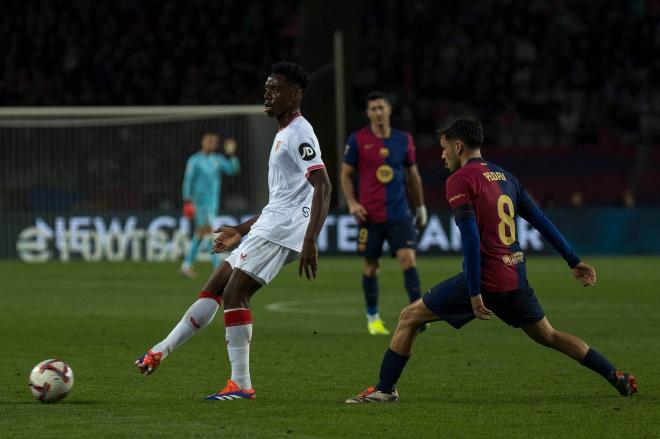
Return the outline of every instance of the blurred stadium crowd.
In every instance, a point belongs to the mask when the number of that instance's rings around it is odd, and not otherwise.
[[[432,132],[450,113],[467,109],[474,111],[488,123],[487,132],[496,133],[491,142],[506,144],[608,143],[638,139],[638,135],[658,138],[660,129],[660,0],[601,0],[579,1],[547,0],[490,0],[475,2],[411,2],[407,8],[402,1],[361,1],[362,27],[364,34],[356,85],[362,92],[377,86],[385,86],[397,97],[401,122],[415,132]]]
[[[261,100],[264,76],[274,60],[295,58],[297,53],[299,26],[298,1],[261,2],[256,0],[191,1],[120,0],[112,1],[64,0],[3,0],[0,28],[2,71],[0,79],[0,105],[106,105],[253,104]]]
[[[373,88],[386,88],[396,99],[399,125],[414,132],[430,133],[452,113],[468,108],[484,119],[494,142],[507,144],[614,143],[660,136],[660,5],[660,0],[556,0],[453,2],[372,0],[360,2],[361,51],[352,81],[356,106],[362,105],[361,96]],[[0,26],[3,67],[0,83],[1,105],[109,105],[252,104],[260,102],[264,70],[276,59],[299,59],[303,1],[295,0],[277,2],[243,1],[187,1],[121,0],[113,2],[10,0],[4,2]]]

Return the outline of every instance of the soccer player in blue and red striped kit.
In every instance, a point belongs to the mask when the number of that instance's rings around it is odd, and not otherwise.
[[[378,306],[379,288],[377,274],[384,241],[388,242],[392,255],[396,256],[404,276],[404,285],[411,303],[421,297],[420,281],[416,266],[416,248],[417,234],[408,201],[409,195],[416,212],[415,222],[418,229],[423,228],[427,221],[427,213],[424,205],[421,179],[417,170],[414,143],[411,134],[390,127],[391,104],[382,92],[374,91],[367,96],[367,114],[370,124],[354,133],[348,138],[341,173],[341,185],[349,212],[355,216],[360,225],[358,240],[358,253],[364,256],[365,262],[363,269],[362,283],[367,309],[367,328],[371,335],[389,335],[388,331],[380,317]],[[357,199],[354,182],[356,175],[359,182],[359,199]]]
[[[514,175],[483,158],[480,151],[484,133],[479,120],[469,117],[459,117],[439,132],[443,159],[452,173],[446,183],[446,195],[461,233],[464,257],[463,272],[433,287],[423,298],[408,306],[402,311],[396,331],[382,361],[379,382],[353,398],[347,399],[346,403],[389,402],[398,400],[398,393],[395,386],[409,358],[419,326],[432,321],[443,320],[458,329],[475,318],[487,320],[494,314],[511,326],[522,328],[533,341],[561,352],[602,376],[623,396],[630,396],[638,391],[635,377],[618,369],[604,356],[573,335],[556,330],[552,327],[527,280],[525,258],[516,237],[516,216],[524,217],[560,253],[570,268],[574,277],[585,287],[592,286],[596,283],[595,270],[580,259],[555,226],[535,204]]]

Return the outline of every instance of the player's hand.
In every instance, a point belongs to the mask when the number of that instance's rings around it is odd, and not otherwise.
[[[236,228],[228,226],[223,226],[213,231],[219,235],[215,239],[212,249],[212,253],[220,253],[224,252],[228,250],[234,246],[239,243],[242,237]]]
[[[354,202],[354,203],[349,204],[348,209],[349,207],[349,212],[350,214],[355,216],[359,221],[366,221],[367,213],[366,209],[359,203],[358,202]]]
[[[594,268],[584,262],[581,262],[571,270],[575,278],[580,282],[582,286],[587,287],[594,286],[596,282],[596,274]]]
[[[237,142],[232,138],[228,138],[224,140],[223,144],[223,148],[226,155],[231,156],[235,155],[237,147]]]
[[[195,208],[192,202],[188,201],[185,201],[183,207],[182,212],[184,217],[190,219],[194,218],[195,214]]]
[[[299,276],[302,277],[303,269],[308,280],[316,277],[318,256],[318,251],[315,239],[304,239],[303,245],[300,257],[299,272]]]
[[[428,216],[426,207],[423,205],[416,207],[416,228],[419,230],[423,229],[426,225],[428,221]]]
[[[481,294],[475,296],[471,296],[471,302],[473,311],[476,317],[482,320],[489,320],[493,312],[486,307],[483,301]]]

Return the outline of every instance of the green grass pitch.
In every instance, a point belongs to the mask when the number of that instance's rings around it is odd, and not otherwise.
[[[258,398],[254,401],[210,402],[201,398],[223,386],[229,375],[222,316],[165,361],[153,376],[141,376],[132,362],[169,331],[196,296],[211,268],[200,264],[200,279],[191,281],[179,277],[176,264],[58,264],[31,265],[14,262],[0,263],[0,360],[0,437],[260,437],[331,438],[366,437],[408,438],[445,437],[549,437],[660,437],[660,315],[660,258],[590,258],[598,273],[598,285],[591,289],[579,287],[560,258],[533,257],[529,263],[529,278],[552,324],[577,335],[638,378],[640,392],[632,398],[621,398],[603,379],[560,354],[534,344],[519,330],[509,328],[498,320],[473,322],[459,332],[443,323],[435,323],[420,337],[399,385],[401,401],[395,404],[345,405],[342,400],[375,383],[388,338],[367,335],[360,284],[360,259],[321,258],[318,280],[311,282],[297,278],[297,267],[288,266],[272,284],[258,292],[253,300],[254,332],[251,355],[251,371]],[[58,404],[41,404],[32,397],[27,385],[28,373],[37,362],[54,356],[69,362],[77,379],[71,395]],[[392,329],[406,300],[401,273],[393,260],[384,260],[381,272],[381,314]],[[424,290],[461,269],[458,258],[420,258],[419,267]]]

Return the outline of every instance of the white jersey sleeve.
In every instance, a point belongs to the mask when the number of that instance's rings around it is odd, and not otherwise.
[[[316,169],[321,169],[325,167],[321,155],[321,150],[316,137],[313,131],[309,132],[305,128],[307,127],[303,127],[293,132],[287,143],[287,150],[296,165],[307,179],[310,172]]]

